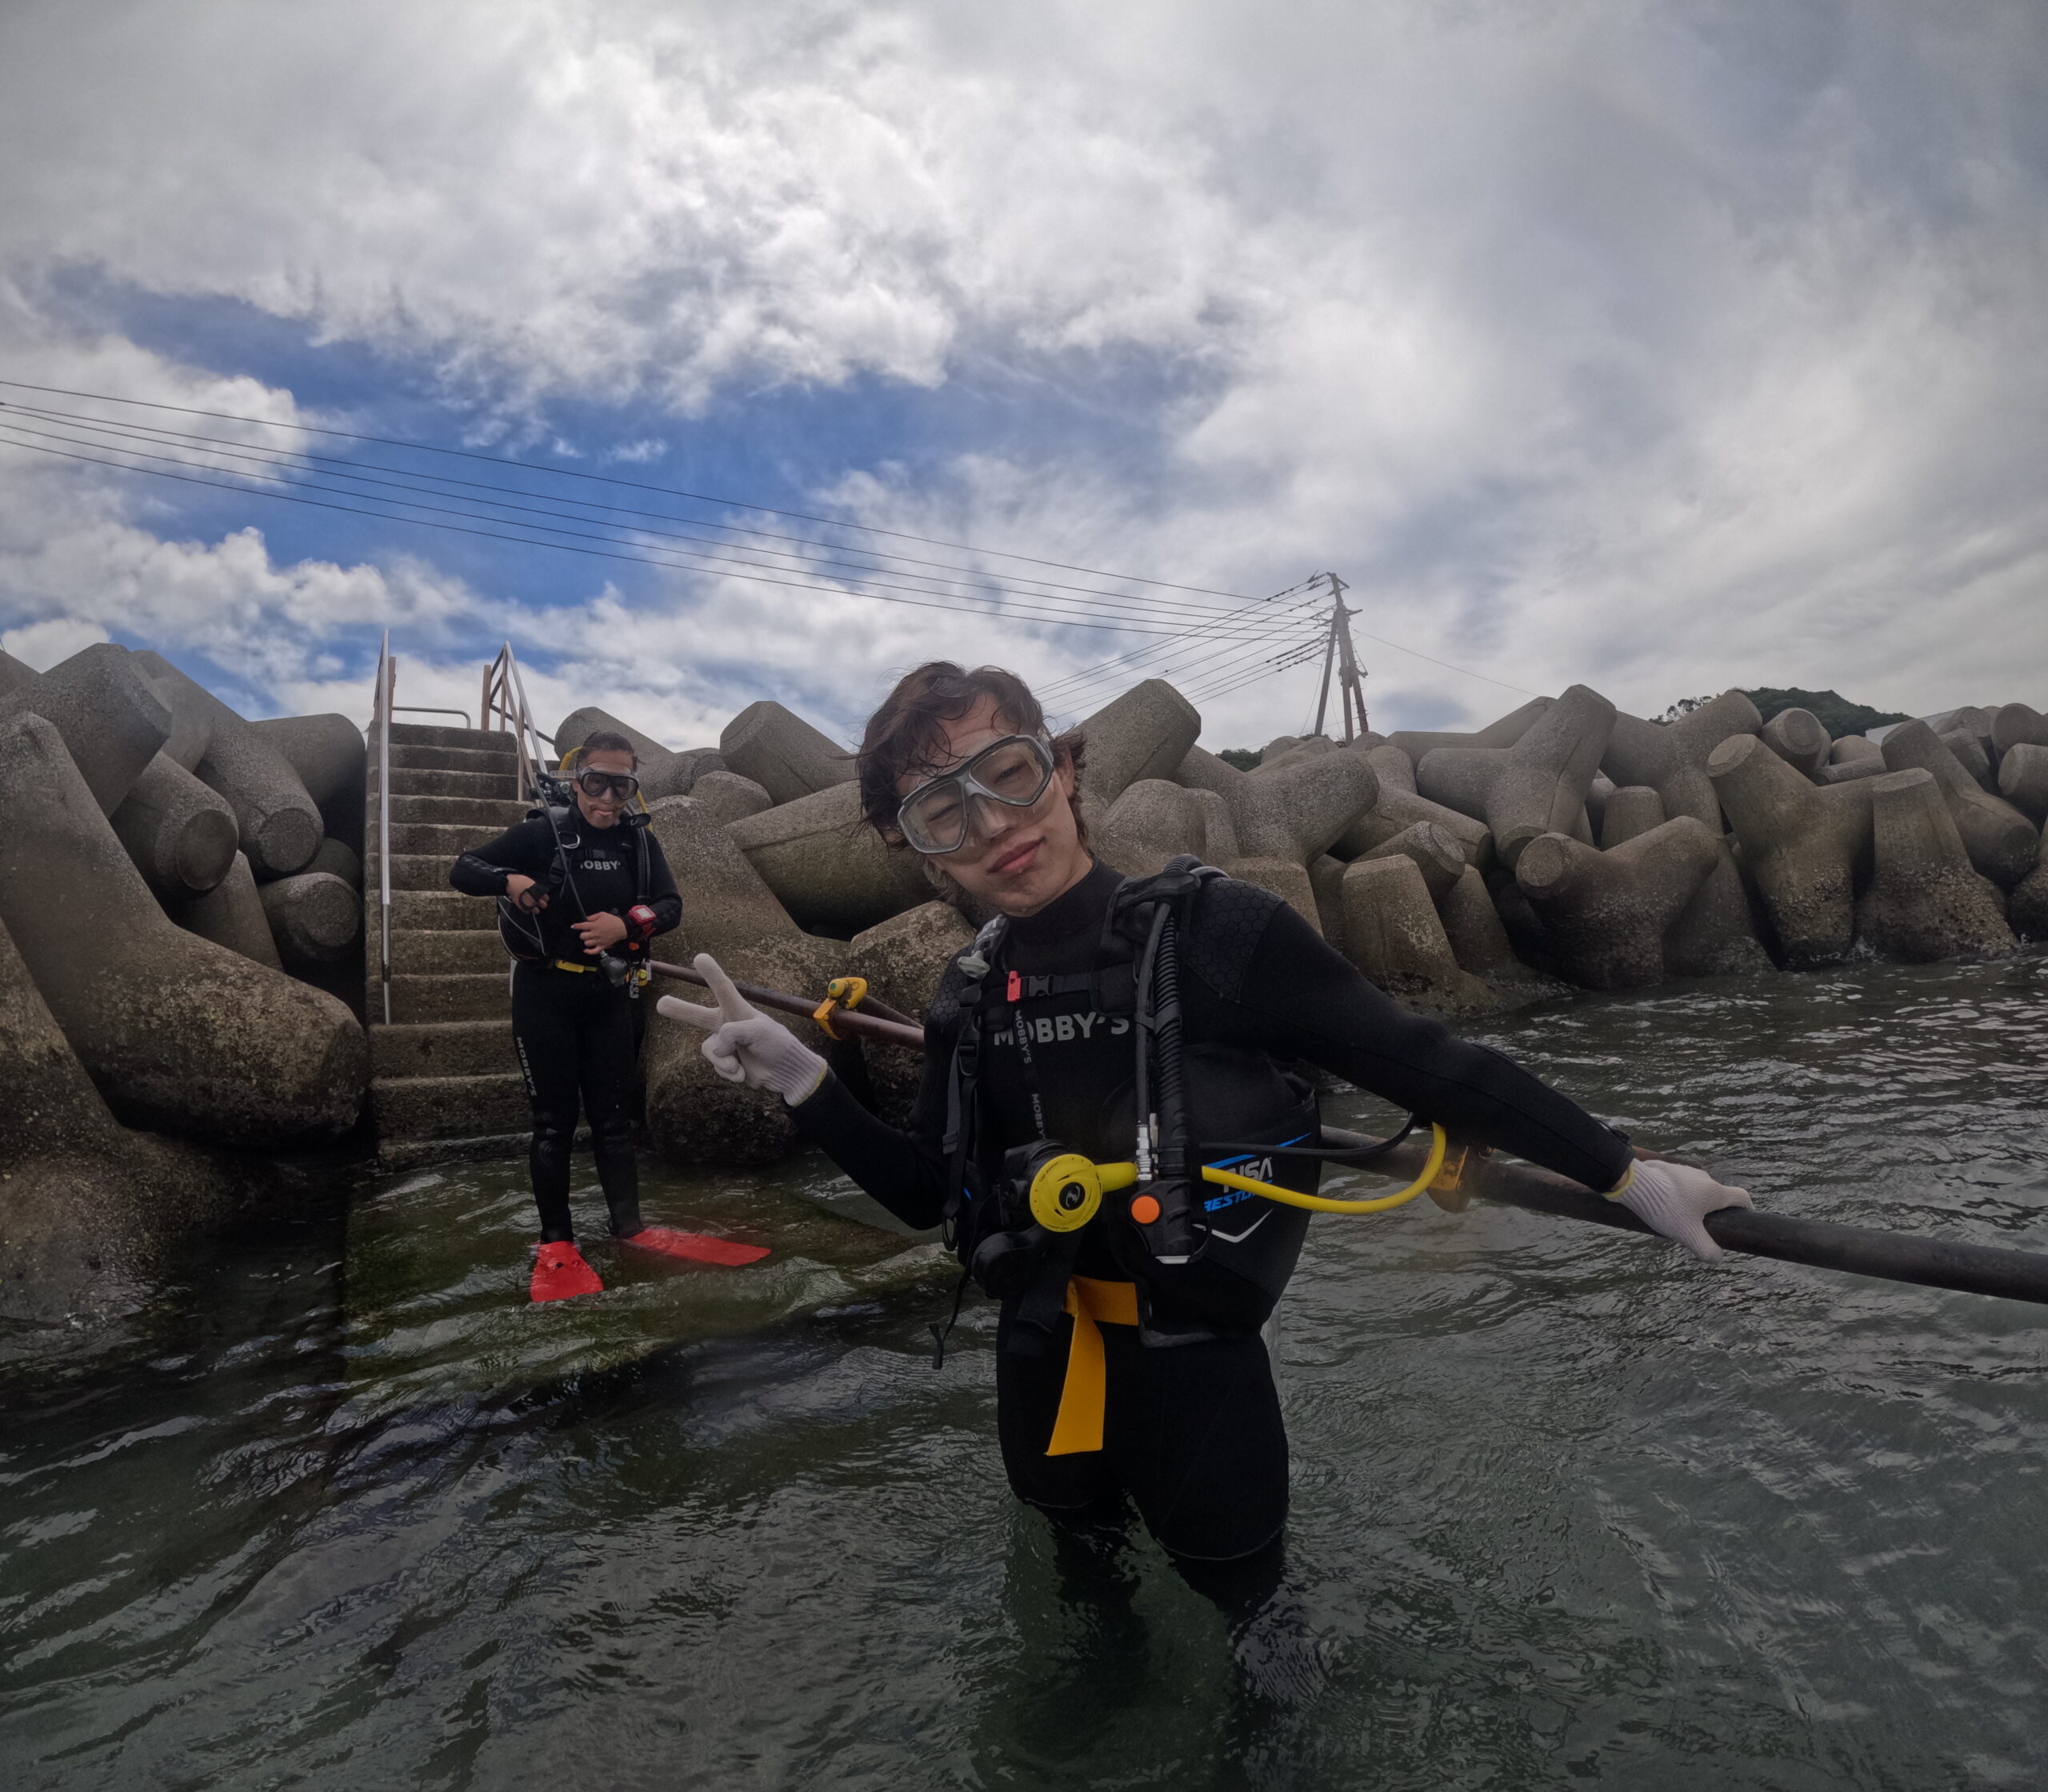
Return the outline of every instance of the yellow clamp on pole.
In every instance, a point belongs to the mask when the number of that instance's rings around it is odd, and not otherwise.
[[[828,983],[826,998],[814,1013],[813,1018],[829,1037],[837,1040],[842,1037],[833,1026],[832,1015],[841,1009],[848,1011],[856,1009],[868,994],[868,980],[856,975],[834,978]]]
[[[1205,1181],[1261,1195],[1276,1202],[1313,1211],[1353,1214],[1382,1213],[1402,1206],[1424,1192],[1436,1179],[1443,1163],[1449,1142],[1443,1129],[1432,1122],[1433,1146],[1421,1174],[1408,1186],[1392,1194],[1368,1200],[1347,1201],[1304,1193],[1246,1178],[1223,1170],[1205,1166],[1201,1173]]]
[[[1130,1163],[1098,1165],[1080,1154],[1066,1153],[1051,1158],[1034,1175],[1028,1193],[1028,1205],[1034,1218],[1048,1231],[1061,1233],[1079,1230],[1097,1216],[1103,1194],[1132,1186],[1137,1180],[1136,1166]]]
[[[1442,1210],[1450,1213],[1462,1213],[1469,1206],[1472,1196],[1462,1185],[1467,1170],[1474,1170],[1491,1154],[1491,1148],[1463,1140],[1446,1157],[1440,1171],[1426,1190],[1434,1203]]]

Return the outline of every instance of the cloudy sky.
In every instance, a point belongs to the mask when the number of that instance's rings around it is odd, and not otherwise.
[[[473,706],[482,662],[510,638],[544,722],[593,701],[682,746],[765,694],[849,736],[894,672],[935,653],[1012,664],[1083,712],[1129,667],[1161,666],[1200,694],[1212,746],[1301,730],[1315,698],[1314,610],[1278,594],[1328,568],[1349,580],[1376,726],[1460,726],[1581,680],[1640,713],[1731,684],[1805,684],[1907,711],[2048,695],[2048,14],[2037,0],[1218,4],[836,5],[486,0],[335,6],[14,0],[0,13],[0,641],[38,666],[102,636],[157,648],[253,714],[365,710],[380,630],[402,655],[401,701]]]

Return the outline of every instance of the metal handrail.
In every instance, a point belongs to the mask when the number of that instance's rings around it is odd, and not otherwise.
[[[537,802],[542,798],[542,775],[550,762],[539,751],[540,742],[551,748],[557,743],[533,722],[521,671],[508,641],[484,672],[479,714],[484,730],[514,733],[526,799]]]
[[[468,725],[468,712],[462,709],[443,706],[393,706],[394,713],[454,714],[462,718],[466,728]]]
[[[397,667],[390,651],[388,629],[381,641],[372,722],[378,743],[378,830],[379,881],[380,978],[384,1024],[392,1022],[391,1000],[390,774],[390,729]]]

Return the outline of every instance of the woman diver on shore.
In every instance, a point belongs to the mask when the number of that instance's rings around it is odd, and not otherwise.
[[[949,968],[927,1017],[926,1073],[908,1131],[893,1130],[859,1104],[815,1053],[744,1002],[708,956],[696,961],[719,998],[715,1009],[662,998],[661,1010],[708,1031],[702,1052],[722,1076],[779,1092],[799,1125],[858,1184],[912,1226],[942,1227],[972,1274],[998,1300],[997,1429],[1010,1487],[1072,1538],[1114,1525],[1126,1496],[1186,1579],[1224,1610],[1238,1647],[1278,1585],[1287,1496],[1287,1442],[1261,1330],[1291,1274],[1310,1215],[1296,1207],[1186,1179],[1216,1140],[1270,1186],[1312,1192],[1319,1160],[1298,1150],[1318,1136],[1314,1092],[1290,1067],[1302,1058],[1466,1139],[1515,1154],[1606,1194],[1700,1257],[1719,1255],[1700,1218],[1749,1198],[1692,1167],[1635,1160],[1627,1139],[1495,1052],[1463,1041],[1385,997],[1278,896],[1181,860],[1157,878],[1128,881],[1093,857],[1074,791],[1085,742],[1047,737],[1040,704],[1013,674],[934,662],[905,676],[868,723],[858,763],[864,815],[890,844],[918,850],[997,918]],[[1029,1197],[1034,1175],[1059,1153],[1138,1163],[1135,1189],[1108,1194],[1077,1230]]]
[[[449,881],[464,894],[500,898],[500,933],[514,958],[511,1003],[514,1041],[532,1110],[530,1172],[542,1230],[530,1287],[536,1302],[602,1290],[602,1282],[576,1247],[569,1202],[571,1150],[580,1106],[590,1124],[593,1151],[614,1238],[669,1256],[731,1264],[766,1254],[757,1248],[646,1225],[640,1215],[633,1113],[639,1031],[636,1007],[649,942],[678,925],[682,908],[672,872],[637,798],[637,757],[630,741],[612,732],[593,733],[569,760],[570,806],[545,807],[454,861]]]

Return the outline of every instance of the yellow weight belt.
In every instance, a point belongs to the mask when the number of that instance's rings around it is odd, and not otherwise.
[[[1047,1455],[1099,1452],[1103,1445],[1106,1374],[1104,1347],[1098,1327],[1102,1323],[1135,1326],[1139,1322],[1136,1284],[1076,1276],[1068,1281],[1064,1310],[1074,1318],[1066,1376]]]

